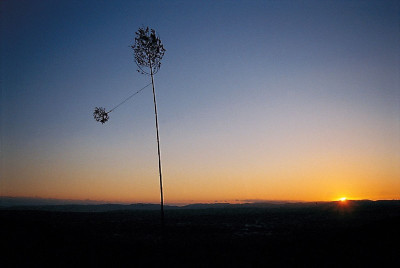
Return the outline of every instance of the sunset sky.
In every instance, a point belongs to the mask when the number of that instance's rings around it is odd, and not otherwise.
[[[228,202],[252,200],[291,200],[318,201],[337,200],[342,197],[350,199],[400,199],[400,1],[72,1],[1,1],[1,54],[0,147],[1,151],[0,196],[103,200],[113,202],[160,202],[157,149],[152,92],[150,86],[110,114],[110,121],[103,125],[95,121],[92,115],[95,106],[111,109],[125,98],[150,82],[150,77],[138,74],[131,47],[137,30],[141,26],[149,26],[157,31],[166,49],[161,68],[155,77],[158,108],[165,203]]]

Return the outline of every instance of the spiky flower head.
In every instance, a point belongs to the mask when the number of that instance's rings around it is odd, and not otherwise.
[[[155,30],[148,27],[144,28],[145,27],[137,29],[139,30],[136,33],[135,44],[130,47],[134,50],[135,61],[138,67],[137,71],[143,74],[151,74],[144,69],[150,68],[153,74],[157,73],[160,68],[161,64],[161,59],[163,58],[165,51],[164,47],[160,39],[156,34]]]
[[[94,113],[93,114],[94,118],[97,122],[101,122],[103,124],[109,120],[109,117],[108,112],[106,112],[105,108],[101,107],[95,107]]]

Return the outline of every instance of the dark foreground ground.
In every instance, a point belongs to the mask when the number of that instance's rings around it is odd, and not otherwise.
[[[67,212],[36,210],[0,210],[0,232],[2,248],[0,256],[1,267],[49,266],[96,266],[100,265],[138,267],[160,266],[167,267],[356,267],[400,267],[400,201],[387,201],[385,202],[358,202],[297,205],[268,207],[235,207],[204,209],[179,209],[166,211],[166,225],[163,231],[160,225],[159,212],[150,210],[99,212]]]

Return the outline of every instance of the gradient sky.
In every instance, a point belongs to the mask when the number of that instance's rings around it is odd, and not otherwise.
[[[400,1],[75,1],[1,1],[1,168],[0,195],[102,200],[118,202],[159,202],[159,186],[152,91],[149,87],[110,114],[110,121],[102,125],[92,118],[94,107],[101,106],[111,109],[126,97],[150,82],[150,77],[137,73],[132,49],[135,31],[142,25],[156,29],[167,50],[160,70],[155,78],[159,118],[165,203],[184,203],[264,199],[269,200],[335,200],[341,197],[364,199],[400,199]]]

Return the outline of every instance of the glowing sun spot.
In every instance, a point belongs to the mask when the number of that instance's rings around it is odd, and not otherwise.
[[[341,202],[344,202],[348,199],[345,197],[343,197],[339,199]]]

